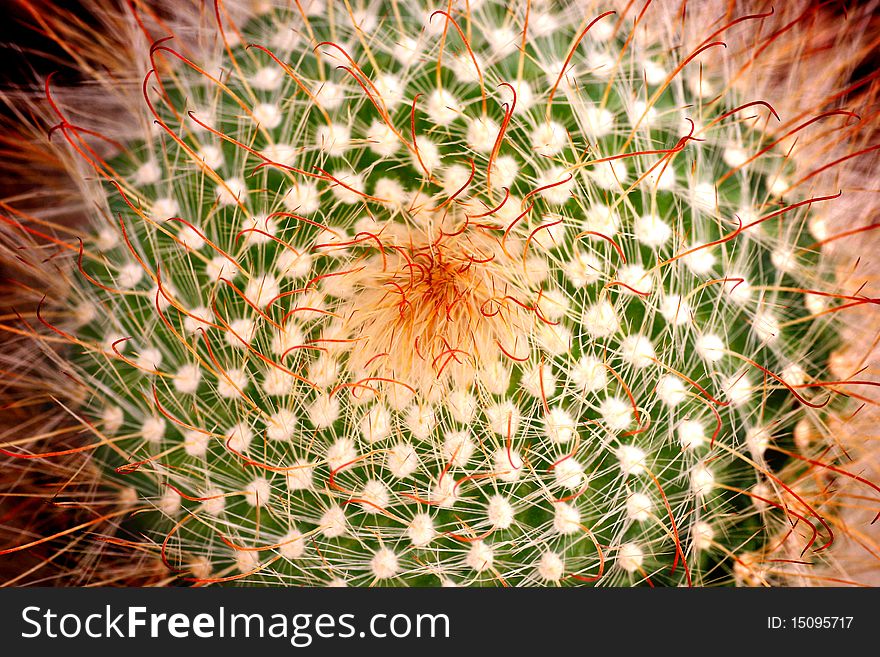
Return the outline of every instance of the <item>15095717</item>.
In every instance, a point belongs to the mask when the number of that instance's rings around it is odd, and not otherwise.
[[[854,617],[850,616],[793,616],[789,619],[792,629],[850,629]]]

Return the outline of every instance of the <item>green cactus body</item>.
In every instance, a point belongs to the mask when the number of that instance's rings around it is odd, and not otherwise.
[[[96,453],[108,475],[151,509],[132,520],[155,541],[168,565],[189,581],[306,585],[455,585],[708,584],[773,578],[748,566],[748,553],[762,550],[786,522],[773,501],[786,486],[779,472],[794,465],[783,455],[819,416],[824,397],[803,386],[819,377],[834,337],[829,298],[805,293],[825,276],[808,232],[810,205],[800,205],[785,153],[769,147],[770,110],[725,88],[700,67],[702,58],[724,56],[716,44],[679,68],[690,54],[656,44],[615,15],[586,17],[576,6],[531,3],[527,39],[521,36],[527,3],[513,8],[486,0],[439,13],[414,2],[304,4],[304,12],[274,10],[237,28],[226,24],[214,62],[184,62],[173,40],[156,45],[145,91],[155,114],[150,138],[110,161],[94,237],[84,243],[80,277],[70,295],[76,318],[76,375],[90,390],[85,413],[106,445]]]

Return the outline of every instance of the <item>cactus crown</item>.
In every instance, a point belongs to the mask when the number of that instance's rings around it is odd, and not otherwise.
[[[453,2],[433,12],[418,2],[306,2],[217,29],[216,60],[194,62],[173,40],[154,44],[143,104],[150,135],[109,162],[94,234],[81,249],[79,277],[71,292],[78,375],[91,391],[85,403],[108,475],[153,511],[138,516],[139,530],[153,537],[168,565],[190,581],[283,584],[705,584],[773,579],[758,557],[787,520],[775,500],[788,489],[780,472],[798,466],[783,455],[821,423],[827,398],[804,386],[821,375],[834,334],[827,296],[810,294],[824,275],[789,159],[766,132],[774,111],[740,95],[703,65],[723,50],[711,40],[692,52],[670,48],[618,15],[585,15],[577,4]],[[791,539],[800,549],[818,539],[802,522]]]

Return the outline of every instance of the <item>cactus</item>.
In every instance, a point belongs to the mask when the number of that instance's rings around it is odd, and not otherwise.
[[[840,308],[874,301],[839,291],[823,251],[822,209],[839,197],[838,189],[812,191],[776,127],[791,120],[725,78],[725,33],[740,21],[721,21],[691,48],[671,48],[635,23],[637,14],[579,9],[579,3],[472,1],[426,5],[382,0],[370,3],[306,1],[233,22],[218,3],[215,58],[197,60],[173,38],[153,43],[141,103],[149,131],[103,158],[60,108],[58,137],[91,165],[97,197],[87,235],[79,241],[60,320],[42,324],[70,344],[65,361],[84,391],[74,414],[94,435],[90,457],[134,513],[126,526],[146,538],[180,582],[294,585],[663,585],[766,584],[781,581],[774,561],[821,555],[834,536],[815,474],[851,476],[829,441],[828,424],[855,408],[828,383],[828,359],[838,343]]]

